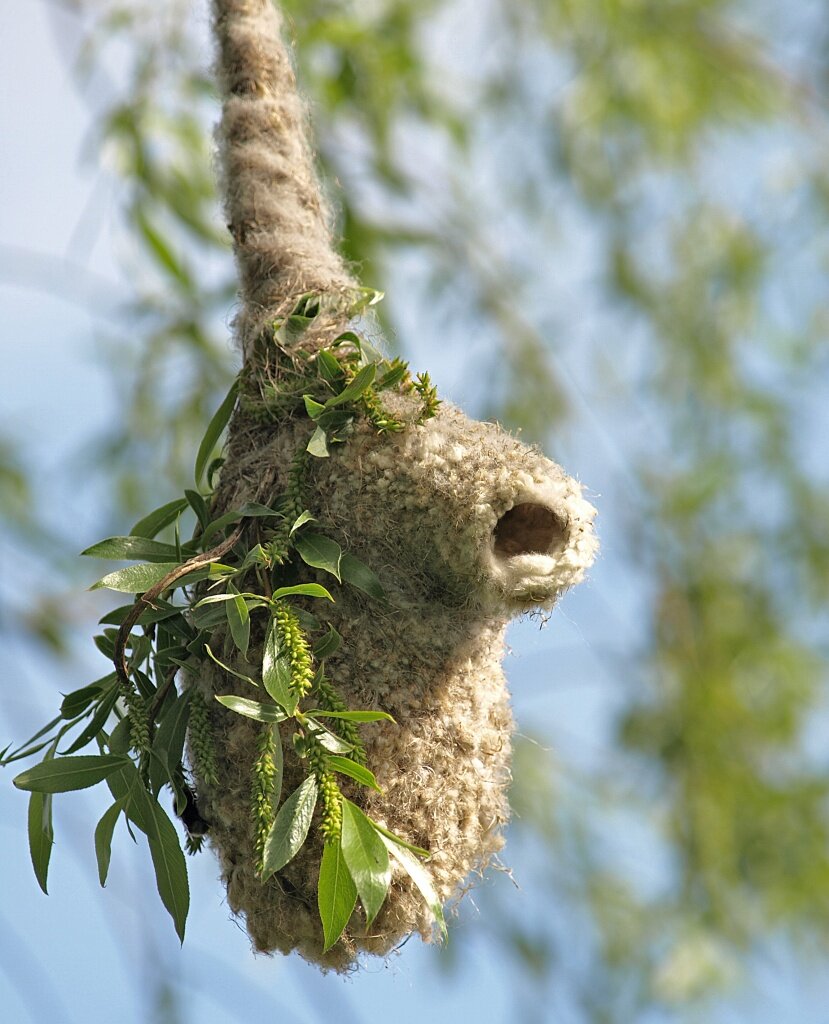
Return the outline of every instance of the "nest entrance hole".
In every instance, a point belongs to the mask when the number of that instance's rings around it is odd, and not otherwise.
[[[500,558],[510,558],[518,555],[533,554],[550,554],[554,549],[563,547],[568,539],[567,526],[564,520],[551,509],[543,505],[526,502],[517,504],[500,517],[494,529],[494,551]]]

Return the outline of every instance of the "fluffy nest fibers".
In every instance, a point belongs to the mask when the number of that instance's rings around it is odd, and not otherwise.
[[[418,424],[416,397],[400,394],[384,398],[404,429],[380,436],[366,417],[358,417],[346,442],[332,447],[329,458],[310,459],[304,497],[318,529],[370,567],[381,582],[387,599],[379,604],[352,587],[342,587],[325,613],[343,641],[325,667],[348,707],[386,711],[395,719],[360,727],[369,766],[376,775],[382,794],[343,781],[343,792],[378,823],[431,854],[423,864],[442,903],[462,894],[471,873],[481,872],[503,843],[513,724],[502,666],[505,626],[515,616],[533,609],[550,609],[564,591],[581,580],[595,557],[594,508],[583,498],[581,486],[553,462],[493,424],[474,421],[444,403],[430,419]],[[231,693],[252,696],[246,685],[208,663],[194,683],[206,698],[216,750],[215,779],[196,778],[200,811],[210,826],[209,839],[219,858],[232,910],[242,916],[258,951],[298,952],[306,959],[336,970],[348,969],[361,951],[384,956],[412,932],[431,939],[435,921],[419,892],[397,864],[386,902],[369,929],[357,908],[338,943],[325,953],[316,892],[323,843],[314,832],[290,864],[263,883],[257,874],[251,819],[250,782],[261,726],[220,706],[213,697]],[[287,414],[266,422],[237,413],[215,502],[217,511],[241,507],[247,500],[275,504],[290,486],[295,453],[306,446],[314,426],[304,415]],[[291,793],[304,777],[302,764],[286,742],[283,793]],[[325,583],[331,579],[300,563],[295,580]],[[218,634],[212,648],[232,660],[232,647]],[[255,640],[249,658],[258,661]]]

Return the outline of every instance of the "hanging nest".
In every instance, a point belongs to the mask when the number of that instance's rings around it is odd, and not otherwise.
[[[214,515],[255,501],[287,510],[286,523],[310,509],[314,531],[369,568],[379,586],[374,597],[356,586],[343,586],[325,612],[325,624],[342,637],[338,650],[325,660],[325,674],[343,707],[383,711],[394,719],[360,727],[364,763],[372,769],[382,793],[343,779],[343,792],[376,823],[429,854],[423,865],[441,905],[461,894],[471,873],[480,873],[503,843],[502,828],[507,820],[512,720],[502,663],[505,625],[518,613],[551,608],[561,592],[579,581],[594,557],[593,509],[582,497],[581,488],[556,465],[493,424],[473,421],[446,404],[434,409],[408,382],[383,391],[366,390],[343,439],[325,458],[306,454],[316,428],[301,397],[314,388],[322,400],[325,378],[318,365],[343,345],[354,355],[345,324],[324,321],[288,348],[278,342],[286,322],[263,333],[255,346],[257,371],[247,376],[214,500]],[[210,781],[197,769],[199,808],[210,827],[209,837],[220,858],[231,908],[242,915],[257,950],[299,951],[307,959],[341,970],[361,951],[383,955],[415,930],[428,940],[435,934],[435,913],[402,865],[396,862],[388,895],[369,928],[363,908],[355,909],[339,941],[327,951],[317,892],[324,838],[317,830],[286,866],[263,881],[250,792],[265,726],[229,712],[213,698],[229,694],[251,697],[250,685],[208,663],[195,683],[206,702],[215,753]],[[223,626],[210,646],[243,675],[263,659],[261,633],[244,664]],[[295,792],[309,772],[307,761],[286,741],[282,793]],[[295,559],[286,563],[284,581],[330,583],[330,573]],[[246,545],[273,543],[263,530]],[[318,603],[306,598],[304,612],[318,614]],[[311,705],[322,695],[311,690]]]
[[[580,581],[595,556],[594,510],[560,467],[493,424],[476,422],[439,400],[427,374],[412,377],[405,362],[386,359],[367,343],[360,328],[377,294],[359,286],[335,252],[307,141],[304,113],[271,0],[213,0],[223,112],[219,135],[227,217],[240,276],[240,306],[236,324],[243,369],[205,434],[196,459],[196,488],[219,481],[210,495],[196,489],[146,515],[126,536],[106,538],[83,554],[140,563],[109,573],[93,585],[136,596],[103,617],[95,645],[113,661],[113,672],[63,697],[59,715],[19,748],[0,753],[0,765],[45,751],[41,762],[15,776],[16,787],[31,792],[28,821],[32,864],[44,892],[52,843],[52,795],[104,783],[114,799],[94,830],[99,880],[106,882],[113,831],[122,816],[147,838],[160,896],[183,941],[190,897],[186,863],[175,827],[159,797],[169,789],[193,853],[207,840],[219,857],[232,911],[243,917],[256,950],[298,953],[328,969],[346,970],[362,951],[383,956],[414,931],[428,940],[445,927],[442,907],[459,896],[504,843],[513,726],[501,663],[506,623],[523,612],[551,609],[561,593]],[[185,511],[196,516],[194,536],[182,541],[179,522]],[[229,420],[224,458],[209,461]],[[155,539],[168,527],[176,543]],[[95,754],[75,754],[94,742]]]

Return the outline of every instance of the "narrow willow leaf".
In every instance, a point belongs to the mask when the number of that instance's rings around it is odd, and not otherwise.
[[[165,563],[143,563],[118,570],[104,577],[92,585],[89,589],[93,590],[104,588],[126,593],[144,593],[159,582],[179,564],[174,562]]]
[[[289,533],[289,537],[306,523],[310,521],[316,521],[314,516],[307,510],[304,510],[297,518],[293,524]]]
[[[185,609],[180,606],[174,605],[160,598],[156,598],[151,608],[144,608],[135,625],[141,627],[154,624],[171,618],[180,617]],[[118,607],[99,619],[99,624],[120,626],[133,609],[134,603]]]
[[[111,859],[111,845],[115,826],[120,815],[124,809],[125,800],[117,800],[103,815],[97,824],[94,835],[94,841],[100,886],[105,886]]]
[[[229,391],[211,420],[199,447],[195,463],[194,474],[196,486],[199,486],[208,462],[221,435],[228,423],[236,403],[239,385],[238,376],[231,386]]]
[[[102,693],[116,682],[116,676],[113,672],[86,686],[65,695],[61,704],[61,714],[64,719],[70,720],[81,714],[91,704],[100,697]]]
[[[130,720],[125,716],[113,729],[110,734],[107,746],[111,754],[124,755],[128,754],[130,747],[131,729]]]
[[[398,845],[422,858],[428,858],[430,855],[429,851],[408,842],[392,832],[388,830],[372,819],[369,819],[372,825],[379,833]]]
[[[45,760],[20,774],[13,779],[13,784],[19,789],[44,793],[65,792],[87,788],[101,781],[126,764],[132,763],[126,758],[113,755],[83,755]]]
[[[238,594],[234,588],[230,588],[233,599],[225,604],[228,624],[233,641],[246,660],[250,637],[250,619],[249,610],[244,597]]]
[[[185,857],[181,849],[175,827],[169,817],[152,794],[148,792],[137,769],[131,760],[126,760],[120,771],[114,773],[106,780],[116,800],[124,800],[126,814],[133,823],[147,835],[152,860],[154,866],[158,891],[164,905],[172,917],[177,934],[182,942],[189,905],[189,887]]]
[[[329,455],[327,444],[327,436],[325,431],[321,427],[317,426],[305,449],[313,456],[319,458],[327,458]]]
[[[204,529],[200,542],[202,546],[206,547],[210,538],[218,531],[245,518],[282,518],[282,513],[267,506],[254,502],[248,502],[239,508],[226,513],[209,523]]]
[[[328,590],[320,585],[311,583],[312,584],[302,584],[294,586],[280,588],[275,591],[272,598],[276,600],[291,596],[307,596],[317,598],[327,599],[333,602],[334,600]]]
[[[343,580],[352,586],[360,590],[376,600],[382,601],[386,600],[385,592],[377,576],[367,565],[350,553],[345,553],[342,558],[340,568]]]
[[[278,631],[275,620],[272,619],[268,627],[264,646],[262,676],[263,685],[268,694],[290,715],[294,714],[297,704],[297,696],[291,689],[291,675],[290,666],[287,658],[279,654],[279,644]]]
[[[373,773],[368,769],[348,758],[333,755],[327,758],[328,767],[350,777],[361,784],[377,791],[382,792]]]
[[[343,799],[342,837],[341,842],[343,856],[365,911],[367,927],[371,925],[386,898],[391,880],[391,873],[388,851],[382,839],[362,810],[350,801]]]
[[[306,778],[301,785],[288,796],[279,811],[273,824],[265,845],[262,878],[266,879],[290,862],[305,842],[318,796],[317,782],[312,774]]]
[[[333,575],[337,580],[341,582],[340,565],[343,553],[339,544],[332,539],[316,533],[304,532],[295,539],[294,543],[297,550],[304,562],[312,567],[321,569]]]
[[[5,748],[0,759],[0,763],[7,764],[24,756],[36,752],[34,749],[28,749],[57,725],[61,722],[62,716],[58,715],[27,740],[9,755],[10,745]],[[48,739],[42,744],[37,749],[43,749],[41,747],[52,740]]]
[[[339,649],[342,639],[336,629],[330,627],[327,633],[313,645],[313,653],[316,660],[321,661],[332,655]]]
[[[189,506],[186,499],[181,498],[170,502],[156,509],[138,521],[130,530],[131,535],[150,539],[154,537],[163,529],[171,523]]]
[[[343,369],[336,357],[329,349],[322,349],[317,354],[316,363],[319,374],[329,384],[335,385],[343,378]]]
[[[373,362],[364,367],[357,373],[352,381],[343,391],[329,399],[325,404],[326,409],[345,403],[354,401],[368,389],[374,380],[376,372],[376,366]]]
[[[284,775],[284,756],[281,733],[278,724],[273,724],[272,729],[274,772],[272,802],[275,811],[278,807],[281,797]]]
[[[44,893],[48,895],[47,880],[49,864],[54,837],[52,823],[52,794],[34,791],[30,797],[28,807],[28,836],[31,861],[38,884]]]
[[[315,725],[312,731],[324,748],[331,753],[341,755],[348,755],[354,750],[354,746],[348,743],[336,734],[327,728],[319,721],[315,721]]]
[[[229,674],[244,681],[245,681],[258,688],[258,683],[251,677],[240,673],[231,668],[216,657],[208,645],[205,645],[205,649],[209,657],[222,669]]]
[[[203,531],[207,528],[210,522],[209,510],[203,497],[199,492],[191,489],[185,489],[184,493],[188,503],[195,513]]]
[[[324,951],[330,949],[339,939],[349,920],[356,904],[357,890],[346,864],[339,842],[331,842],[324,846],[320,869],[318,888],[318,906],[324,934]]]
[[[313,420],[317,419],[325,409],[324,405],[316,401],[309,395],[304,395],[303,398],[308,416]]]
[[[147,836],[156,877],[158,891],[163,903],[173,920],[175,929],[181,943],[183,943],[190,898],[186,860],[180,845],[176,829],[169,817],[157,802],[153,801],[154,833]]]
[[[418,890],[429,908],[444,940],[448,937],[442,905],[434,888],[430,875],[424,866],[403,846],[396,841],[388,838],[384,830],[377,829],[390,855],[399,862],[407,873]]]
[[[154,758],[150,771],[157,790],[166,781],[173,782],[181,764],[190,713],[191,692],[187,691],[175,697],[171,706],[167,707],[164,711],[152,744],[152,754]],[[154,771],[155,766],[159,767]]]
[[[281,708],[273,704],[268,704],[233,695],[225,695],[214,698],[220,703],[229,709],[244,716],[266,723],[278,723],[286,720],[288,716]]]
[[[93,637],[93,641],[96,647],[104,656],[109,661],[113,661],[115,652],[114,640],[110,637],[106,635],[97,635]]]
[[[95,544],[81,552],[81,556],[87,556],[113,560],[144,560],[158,563],[178,561],[178,553],[175,546],[136,536],[119,536],[109,538]]]
[[[104,727],[114,707],[118,697],[118,688],[114,685],[103,696],[94,714],[86,726],[66,750],[60,752],[62,756],[70,755],[81,749],[99,734]]]
[[[385,712],[364,710],[362,711],[329,711],[321,709],[314,709],[305,713],[307,717],[316,718],[322,717],[339,719],[356,722],[371,722],[383,720],[393,722],[395,721],[391,715]]]

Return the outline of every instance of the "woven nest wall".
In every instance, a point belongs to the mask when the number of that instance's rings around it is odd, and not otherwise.
[[[593,513],[577,484],[535,449],[522,444],[494,424],[471,421],[456,409],[444,406],[434,418],[389,437],[378,437],[365,421],[329,459],[311,460],[310,506],[322,531],[367,563],[379,577],[388,599],[383,606],[345,587],[325,616],[344,639],[326,667],[349,707],[385,710],[395,718],[363,729],[368,762],[384,791],[382,795],[353,789],[346,794],[383,825],[431,854],[426,866],[443,901],[460,894],[471,872],[480,872],[503,843],[501,828],[506,821],[512,722],[502,664],[504,627],[514,615],[531,608],[550,608],[562,591],[580,580],[594,556]],[[210,838],[220,858],[232,909],[243,914],[257,950],[299,951],[308,958],[341,969],[361,950],[385,955],[413,930],[430,939],[434,921],[406,875],[396,877],[386,904],[367,935],[358,910],[342,941],[325,955],[315,896],[321,846],[310,841],[284,870],[264,884],[256,875],[250,820],[250,775],[257,751],[257,726],[209,701],[218,752],[218,786],[199,785],[200,809],[211,825]],[[241,506],[246,500],[273,501],[285,487],[294,453],[308,442],[308,420],[287,418],[266,428],[238,417],[217,496],[218,511]],[[249,696],[246,686],[212,667],[198,682],[207,696],[234,692]],[[301,782],[302,766],[286,752],[285,792]],[[414,419],[414,402],[398,399],[396,413]],[[272,493],[261,495],[261,479],[272,479]],[[306,567],[300,578],[325,580]]]

